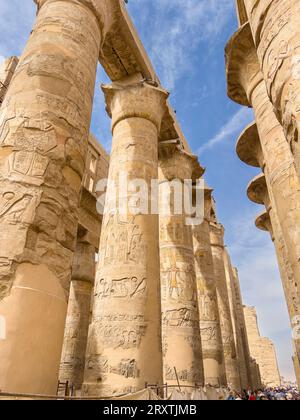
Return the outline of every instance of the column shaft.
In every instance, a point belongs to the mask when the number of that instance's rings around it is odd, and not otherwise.
[[[232,324],[226,278],[223,256],[224,246],[224,229],[220,224],[210,222],[210,233],[214,268],[216,280],[218,304],[220,316],[221,330],[223,344],[225,367],[228,385],[232,388],[238,390],[241,388],[238,366],[237,355],[234,341],[233,328]]]
[[[209,222],[206,218],[201,225],[193,227],[194,250],[195,253],[196,275],[199,308],[201,337],[202,345],[202,352],[204,368],[204,374],[205,384],[218,385],[226,385],[226,380],[221,332],[218,306],[215,277],[212,252],[210,241],[210,231]]]
[[[83,384],[86,350],[89,325],[90,321],[91,301],[94,284],[95,270],[95,247],[85,242],[78,242],[74,256],[72,271],[72,277],[68,307],[66,322],[65,333],[60,370],[60,382],[69,382],[69,386],[74,386],[76,390],[80,390]]]
[[[300,294],[300,290],[299,286],[300,278],[300,264],[299,260],[300,250],[300,182],[297,175],[292,154],[288,146],[283,130],[274,113],[272,105],[269,100],[264,82],[262,81],[254,90],[251,97],[255,113],[260,140],[265,163],[265,173],[271,204],[272,209],[276,216],[276,220],[272,223],[277,243],[280,248],[277,252],[283,277],[284,288],[294,289],[294,297],[292,303],[288,298],[287,303],[288,307],[297,304],[299,312]]]
[[[124,184],[126,176],[129,183],[135,179],[146,188],[146,199],[151,188],[151,180],[158,177],[158,137],[161,121],[164,113],[167,93],[142,83],[130,86],[113,85],[104,87],[109,112],[112,116],[113,141],[109,173],[109,181],[100,244],[100,259],[96,277],[92,324],[89,331],[84,390],[84,394],[108,396],[133,392],[144,388],[146,383],[162,385],[161,316],[159,262],[159,225],[158,214],[143,214],[128,204],[131,200],[138,201],[129,191],[129,187]],[[114,203],[115,192],[119,199],[125,199],[125,208],[119,203]]]
[[[300,150],[298,138],[299,138],[300,116],[299,108],[300,98],[300,5],[298,0],[267,0],[259,2],[254,2],[254,0],[245,0],[246,7],[248,11],[249,20],[257,49],[258,56],[266,84],[268,93],[277,115],[284,129],[285,134],[293,153],[297,169],[298,175],[300,175]]]
[[[0,121],[0,312],[7,320],[7,339],[0,342],[0,387],[2,391],[52,394],[56,392],[70,281],[72,259],[76,241],[79,196],[87,146],[97,63],[99,55],[101,36],[99,22],[92,7],[87,7],[86,2],[74,1],[45,1],[38,1],[39,11],[34,28],[8,90],[1,108]]]
[[[184,210],[179,214],[175,214],[175,210],[172,200],[180,197],[174,193],[183,194],[183,182],[192,178],[193,165],[197,162],[195,158],[171,147],[161,145],[159,165],[159,175],[160,185],[159,189],[160,211],[160,253],[162,300],[162,335],[164,370],[164,382],[173,385],[177,385],[177,375],[181,384],[192,386],[204,384],[203,368],[199,322],[194,252],[191,226],[187,225]],[[165,201],[168,196],[168,204],[170,204],[171,214],[165,214],[161,204]],[[173,192],[169,181],[176,182]]]
[[[241,332],[242,328],[241,322],[238,312],[238,304],[236,286],[234,282],[234,276],[233,269],[230,258],[227,251],[224,248],[224,261],[226,276],[227,287],[229,299],[230,310],[234,336],[235,345],[237,353],[237,357],[241,384],[242,389],[247,389],[251,383],[248,377],[246,356],[244,352],[243,339]]]

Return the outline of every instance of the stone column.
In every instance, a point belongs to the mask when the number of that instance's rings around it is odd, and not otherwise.
[[[176,373],[181,384],[190,386],[203,385],[203,368],[199,322],[199,317],[192,233],[192,228],[187,223],[186,215],[183,210],[180,214],[176,214],[173,202],[175,194],[171,183],[175,181],[174,191],[183,196],[183,181],[201,177],[203,170],[200,166],[196,157],[178,149],[173,145],[167,142],[159,147],[159,177],[160,185],[159,189],[160,209],[160,254],[162,301],[162,333],[164,372],[164,382],[170,385],[177,385]],[[170,205],[171,213],[161,206],[163,202]]]
[[[220,318],[222,339],[224,354],[225,368],[228,386],[233,389],[238,390],[241,388],[238,366],[237,354],[234,340],[233,327],[231,319],[229,300],[223,256],[224,248],[224,229],[222,225],[216,222],[210,222],[210,238],[212,250],[214,268],[216,283],[218,303]]]
[[[291,322],[295,319],[296,316],[300,316],[300,312],[299,291],[297,285],[294,280],[292,269],[287,254],[286,245],[273,202],[274,202],[272,195],[268,191],[265,175],[261,174],[254,179],[250,184],[248,188],[248,196],[250,200],[258,204],[264,205],[266,209],[266,213],[261,214],[256,221],[256,225],[259,229],[269,231],[275,247],[280,272]],[[295,347],[300,361],[300,340],[295,340]]]
[[[131,203],[139,201],[126,183],[138,180],[138,186],[150,196],[151,181],[158,178],[158,137],[163,116],[166,110],[166,101],[168,94],[163,90],[140,81],[133,82],[125,81],[121,83],[103,87],[106,98],[108,112],[112,117],[112,125],[113,141],[109,173],[109,181],[100,244],[100,259],[96,277],[92,324],[89,332],[84,389],[84,394],[108,396],[133,392],[144,388],[146,383],[162,385],[161,316],[159,262],[159,225],[158,214],[152,214],[148,201],[145,215]],[[113,201],[116,192],[118,199],[118,205]]]
[[[300,277],[300,183],[294,163],[294,159],[281,126],[277,119],[267,93],[266,86],[261,74],[249,24],[245,24],[232,38],[226,47],[227,63],[228,91],[229,96],[238,103],[249,106],[253,106],[255,113],[260,145],[255,146],[259,153],[254,159],[256,166],[262,167],[265,173],[269,194],[273,201],[278,220],[286,246],[286,252],[296,285],[299,285]],[[243,151],[241,146],[241,154],[246,157],[250,146]],[[253,160],[253,153],[251,153],[249,161]],[[246,139],[243,144],[247,144]]]
[[[258,2],[254,0],[245,0],[245,4],[260,64],[266,84],[268,95],[274,107],[276,114],[284,129],[285,134],[294,156],[298,174],[300,176],[300,148],[299,144],[300,112],[299,108],[300,102],[300,5],[298,0],[262,0]]]
[[[92,291],[94,287],[95,269],[96,264],[95,259],[95,247],[85,240],[86,237],[79,235],[73,261],[72,272],[72,277],[68,307],[66,322],[64,342],[60,370],[60,382],[69,382],[70,386],[74,386],[75,390],[80,390],[83,382],[87,341],[90,318]]]
[[[295,279],[293,270],[289,258],[288,250],[276,210],[275,200],[273,196],[269,165],[269,158],[273,156],[266,155],[267,159],[264,158],[261,142],[257,129],[257,125],[253,123],[246,128],[239,138],[237,146],[237,154],[243,162],[255,167],[261,167],[265,175],[265,179],[262,183],[264,191],[264,195],[267,194],[267,198],[263,200],[260,197],[259,201],[264,204],[267,202],[273,215],[271,225],[270,217],[268,213],[260,215],[256,222],[257,227],[263,230],[270,231],[271,237],[275,245],[283,287],[285,291],[286,300],[292,325],[294,317],[298,315],[300,310],[299,289],[297,281]],[[295,343],[297,349],[300,356],[300,347]],[[272,165],[273,159],[270,160]]]
[[[87,146],[97,65],[101,43],[109,22],[108,7],[101,2],[65,0],[36,0],[38,7],[37,20],[1,107],[0,126],[0,314],[6,318],[7,330],[7,339],[0,342],[0,387],[2,391],[52,394],[56,393],[71,274],[72,259],[76,242],[79,196]]]
[[[246,387],[242,389],[248,389],[249,387],[253,389],[258,389],[253,385],[254,381],[251,371],[251,361],[249,344],[247,335],[246,326],[243,308],[243,302],[241,290],[238,270],[234,266],[233,271],[233,280],[236,299],[237,309],[237,313],[239,324],[240,329],[237,333],[240,335],[242,343],[246,369]],[[242,383],[243,388],[244,387],[245,383]]]
[[[200,225],[193,226],[193,236],[196,274],[198,298],[202,347],[202,353],[204,369],[204,377],[205,385],[209,385],[218,386],[227,384],[225,372],[223,349],[217,298],[215,277],[212,252],[210,241],[210,228],[209,224],[211,219],[212,203],[212,190],[206,187],[205,192],[205,207],[204,222]]]
[[[0,108],[4,99],[13,76],[19,61],[17,57],[11,57],[7,59],[0,65]]]
[[[241,386],[242,389],[247,389],[251,383],[248,376],[246,355],[244,352],[243,337],[241,331],[242,329],[241,320],[238,313],[239,309],[238,292],[237,294],[233,269],[230,257],[227,250],[225,248],[223,253],[226,278],[230,309],[234,336],[235,348],[236,346],[238,364]]]

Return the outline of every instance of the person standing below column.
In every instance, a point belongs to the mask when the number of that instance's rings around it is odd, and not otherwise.
[[[204,367],[204,375],[205,385],[209,385],[218,386],[227,384],[225,371],[222,340],[217,298],[215,277],[212,252],[210,241],[210,229],[209,225],[211,216],[212,206],[212,190],[206,187],[204,193],[204,219],[202,224],[193,227],[193,236],[196,274],[198,298],[203,361]]]
[[[7,339],[0,342],[0,389],[4,391],[43,394],[56,394],[71,274],[72,259],[75,248],[78,219],[79,198],[87,148],[97,66],[101,45],[112,19],[112,1],[109,7],[101,1],[49,0],[36,0],[38,7],[37,20],[1,107],[0,124],[0,314],[6,318]]]
[[[92,322],[89,333],[83,393],[87,395],[99,395],[103,397],[134,392],[144,388],[146,383],[162,385],[161,316],[159,262],[159,225],[158,214],[153,214],[149,208],[151,187],[152,180],[157,180],[158,172],[158,138],[163,117],[167,110],[166,103],[168,93],[145,82],[138,76],[103,87],[108,111],[112,119],[113,142],[110,163],[109,178],[100,245],[100,260],[96,277],[94,303]],[[136,199],[127,184],[136,181],[145,192],[148,205],[146,211],[137,210],[132,204]]]
[[[183,186],[185,180],[197,179],[202,175],[203,170],[200,166],[196,157],[178,149],[178,145],[168,142],[162,142],[159,149],[159,162],[160,244],[161,282],[162,296],[162,332],[164,371],[164,382],[170,385],[177,385],[179,380],[180,384],[188,386],[204,385],[200,330],[199,325],[199,316],[192,234],[191,226],[187,224],[187,216],[184,211],[183,204],[184,191]],[[177,201],[180,206],[177,210]]]
[[[228,386],[232,389],[236,390],[240,390],[241,386],[238,366],[237,353],[235,346],[231,317],[228,292],[227,288],[225,268],[223,259],[224,245],[224,227],[216,221],[212,221],[210,224],[210,234],[213,260],[216,282],[218,304],[220,316],[221,330],[225,363],[225,368]]]
[[[90,318],[92,291],[94,287],[96,260],[95,262],[95,248],[87,241],[85,236],[80,234],[78,238],[76,249],[74,256],[72,271],[72,277],[67,315],[64,342],[60,370],[60,382],[64,383],[68,382],[70,386],[74,387],[75,392],[81,389],[83,382],[87,341]]]

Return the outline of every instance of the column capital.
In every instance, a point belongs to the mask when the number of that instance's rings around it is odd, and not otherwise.
[[[249,22],[247,22],[233,35],[227,44],[225,49],[226,57],[226,70],[227,74],[228,96],[234,101],[242,105],[248,106],[252,107],[251,99],[252,93],[256,86],[263,81],[263,76],[262,76],[256,50],[253,39]]]
[[[240,136],[237,142],[236,148],[236,152],[241,161],[251,166],[255,167],[259,167],[263,170],[265,165],[263,153],[261,146],[260,139],[258,131],[257,124],[254,122],[247,126]]]
[[[217,222],[210,222],[210,230],[211,246],[217,246],[215,247],[225,248],[224,240],[225,230],[224,226],[221,224]]]
[[[114,22],[117,16],[117,12],[120,0],[63,0],[66,2],[74,3],[76,6],[81,5],[86,7],[92,11],[97,18],[102,35],[102,44],[104,43],[104,39],[107,33],[110,29]],[[36,4],[38,13],[44,5],[49,3],[58,2],[58,0],[33,0]]]
[[[122,82],[118,83],[113,83],[109,85],[101,85],[105,96],[107,111],[112,120],[112,131],[119,122],[125,119],[132,118],[143,118],[153,123],[160,133],[161,123],[164,115],[168,112],[167,101],[169,94],[167,91],[159,87],[154,86],[146,81],[143,80],[127,84]]]
[[[269,213],[267,210],[265,210],[260,214],[259,214],[255,221],[255,224],[258,229],[264,231],[269,232],[272,238],[273,243],[275,239],[274,237],[273,230],[273,229]]]
[[[191,154],[187,152],[179,146],[177,141],[172,141],[159,142],[159,179],[162,181],[166,180],[171,181],[175,179],[178,179],[182,181],[189,179],[196,180],[202,177],[204,173],[204,168],[202,168],[196,155]]]
[[[269,212],[270,208],[271,205],[265,176],[264,174],[260,174],[254,178],[249,184],[247,188],[247,193],[249,200],[255,203],[265,205],[265,206]]]

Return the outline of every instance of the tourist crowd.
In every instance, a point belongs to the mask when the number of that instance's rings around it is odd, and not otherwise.
[[[229,396],[226,400],[246,400],[259,401],[263,400],[272,401],[300,400],[300,392],[295,388],[267,388],[269,389],[253,391],[248,390],[248,391],[245,390],[241,393],[234,392],[230,392]]]

